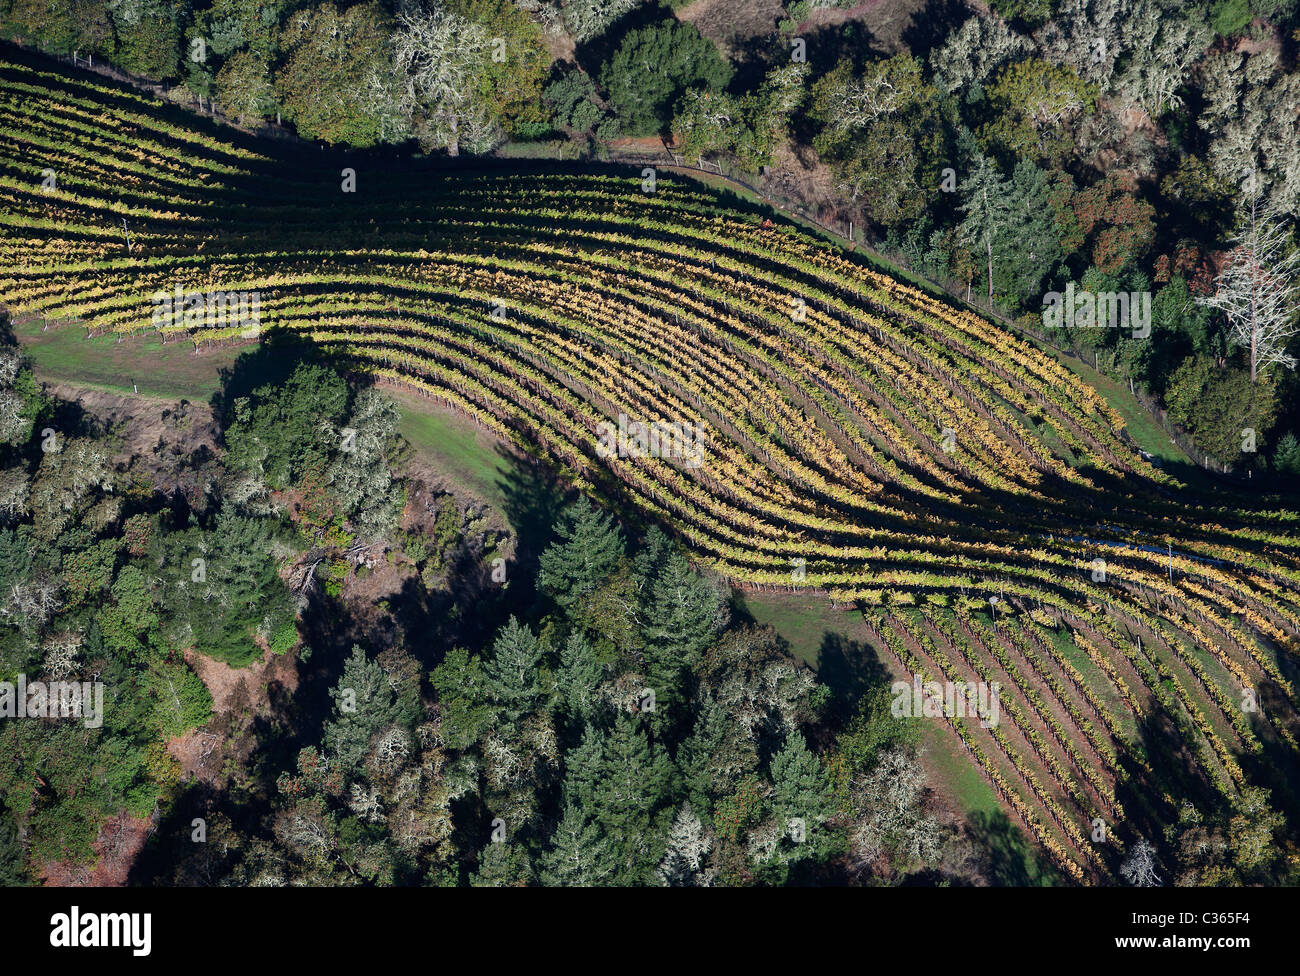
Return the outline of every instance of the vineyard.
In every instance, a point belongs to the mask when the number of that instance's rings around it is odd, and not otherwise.
[[[880,658],[899,676],[1000,686],[1000,721],[945,720],[1022,831],[1036,840],[1062,875],[1081,883],[1112,883],[1127,846],[1175,821],[1183,801],[1222,806],[1261,785],[1286,809],[1300,733],[1300,526],[1283,501],[1191,486],[1146,462],[1103,397],[1051,357],[971,312],[901,282],[834,246],[731,205],[695,182],[662,173],[544,169],[439,170],[263,142],[204,123],[130,90],[13,60],[0,65],[0,300],[14,316],[76,321],[93,334],[157,333],[193,347],[252,341],[248,323],[157,317],[159,293],[257,293],[258,333],[287,332],[325,348],[349,367],[453,406],[593,495],[674,531],[697,560],[739,587],[802,591],[864,614]],[[602,429],[628,422],[699,430],[703,461],[601,450]]]

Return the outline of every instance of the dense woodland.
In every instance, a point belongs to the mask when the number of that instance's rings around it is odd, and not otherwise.
[[[432,526],[412,532],[398,524],[410,484],[388,473],[403,466],[391,402],[373,389],[353,389],[327,366],[309,363],[238,396],[239,377],[228,387],[221,457],[169,457],[166,478],[184,486],[170,494],[118,459],[113,433],[42,393],[15,347],[4,349],[5,396],[18,399],[21,426],[5,432],[1,671],[51,679],[103,681],[110,690],[102,729],[58,720],[0,725],[0,809],[6,883],[37,881],[52,862],[93,864],[102,827],[123,811],[157,826],[132,880],[167,884],[752,884],[835,878],[978,877],[999,867],[949,814],[936,814],[916,754],[916,725],[892,717],[881,687],[854,703],[840,701],[784,652],[776,634],[732,620],[728,590],[692,569],[681,552],[654,527],[635,540],[586,500],[563,507],[520,598],[474,593],[502,544],[444,495]],[[239,667],[266,653],[291,656],[329,692],[316,710],[309,687],[270,726],[241,730],[256,757],[215,783],[184,776],[168,745],[213,720],[211,696],[179,651],[187,648]],[[365,646],[337,647],[349,610],[337,584],[366,568],[346,558],[361,540],[407,565],[411,581]],[[451,645],[477,629],[403,616],[441,592],[507,617],[476,646]],[[30,436],[36,424],[55,424],[64,443],[47,452]],[[356,430],[357,451],[339,450],[344,426]],[[203,821],[205,842],[195,843],[194,817]],[[311,634],[321,634],[322,656],[313,656]],[[285,585],[305,563],[312,575]]]
[[[1077,351],[1106,374],[1145,390],[1215,469],[1300,475],[1294,348],[1295,290],[1276,328],[1243,323],[1241,283],[1271,273],[1296,286],[1289,216],[1300,202],[1300,74],[1296,72],[1297,6],[1293,0],[997,0],[983,13],[949,0],[934,0],[914,17],[897,50],[885,50],[858,20],[823,27],[816,15],[834,3],[793,2],[766,33],[732,42],[729,58],[693,25],[674,16],[686,7],[619,0],[457,0],[429,3],[170,2],[166,0],[0,0],[0,34],[52,52],[99,58],[138,78],[169,83],[195,101],[250,126],[277,119],[305,138],[357,148],[387,143],[444,154],[605,155],[618,137],[663,136],[687,161],[727,159],[741,174],[766,171],[799,198],[818,171],[831,174],[833,201],[815,204],[835,226],[856,225],[907,266],[1042,333],[1043,295],[1072,282],[1078,290],[1153,294],[1150,335],[1135,338],[1124,328],[1056,330],[1052,341]]]

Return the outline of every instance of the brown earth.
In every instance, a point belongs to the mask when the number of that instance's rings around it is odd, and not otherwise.
[[[208,725],[168,742],[167,751],[180,763],[183,780],[195,778],[218,785],[228,778],[226,767],[228,762],[251,754],[257,745],[250,728],[257,717],[273,715],[276,701],[292,696],[298,685],[298,659],[291,651],[278,655],[266,648],[261,659],[248,667],[237,669],[192,650],[187,650],[184,655],[186,661],[204,683],[213,699],[213,718]]]
[[[48,861],[41,873],[42,884],[52,887],[120,887],[126,884],[128,874],[135,859],[155,827],[150,818],[136,818],[123,811],[105,823],[93,845],[95,857],[93,866],[72,864],[64,861]]]
[[[705,36],[714,41],[725,57],[732,58],[743,42],[751,38],[775,33],[778,21],[784,16],[782,0],[697,0],[677,12],[678,19],[692,24]]]

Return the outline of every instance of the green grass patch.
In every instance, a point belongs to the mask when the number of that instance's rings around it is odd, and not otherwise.
[[[1119,413],[1132,440],[1142,449],[1168,463],[1196,466],[1195,462],[1178,446],[1152,415],[1123,384],[1109,378],[1075,357],[1060,354],[1051,348],[1039,345],[1040,349],[1051,355],[1100,393],[1111,407]]]
[[[83,327],[73,324],[53,326],[43,332],[41,320],[12,325],[14,334],[33,363],[38,377],[48,382],[63,382],[89,388],[153,397],[207,402],[220,388],[220,370],[232,366],[242,349],[233,347],[212,349],[196,354],[191,343],[182,339],[164,345],[155,335],[137,336],[118,341],[114,336],[86,338]]]
[[[515,473],[513,462],[502,451],[500,444],[467,418],[413,395],[393,390],[385,390],[399,405],[401,416],[400,432],[417,452],[437,471],[499,509],[505,509],[506,501],[503,483],[512,481]]]
[[[787,643],[791,654],[800,661],[820,671],[823,653],[837,638],[841,642],[866,643],[866,629],[856,612],[833,609],[824,597],[769,593],[746,592],[736,594],[735,599],[738,610],[749,615],[756,624],[772,627]],[[834,675],[826,675],[821,678],[833,687]]]

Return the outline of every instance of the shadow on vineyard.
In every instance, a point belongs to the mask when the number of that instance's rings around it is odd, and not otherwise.
[[[1059,883],[1063,880],[1049,862],[1031,846],[1021,829],[1001,811],[990,813],[975,812],[967,817],[965,832],[973,847],[983,875],[992,886],[1032,887],[1047,886]]]

